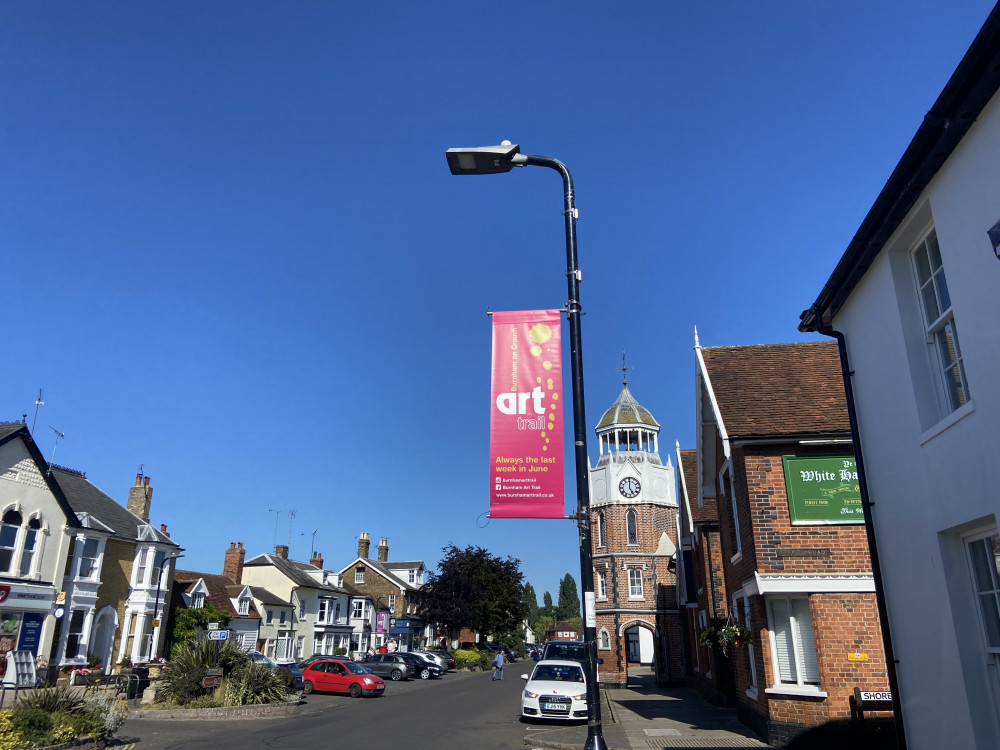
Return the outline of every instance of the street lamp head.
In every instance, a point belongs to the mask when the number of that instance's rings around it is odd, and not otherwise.
[[[445,151],[450,170],[454,175],[477,174],[491,174],[508,172],[515,166],[523,166],[523,157],[518,158],[520,153],[519,145],[505,141],[501,144],[496,146],[468,148],[450,148]]]

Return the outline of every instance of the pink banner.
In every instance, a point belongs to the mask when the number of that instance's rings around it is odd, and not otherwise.
[[[496,518],[564,518],[563,433],[563,403],[560,336],[561,314],[559,310],[493,312],[493,330],[490,447],[491,475],[490,516]]]

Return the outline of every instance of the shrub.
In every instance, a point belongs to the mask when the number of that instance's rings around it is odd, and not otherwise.
[[[182,704],[189,704],[194,700],[207,694],[208,690],[201,685],[208,667],[216,663],[216,642],[203,640],[176,645],[171,653],[170,668],[163,674],[164,698]],[[240,670],[250,663],[249,657],[230,641],[224,641],[218,649],[218,666],[222,667],[225,674],[231,674]]]
[[[52,715],[41,709],[23,706],[16,703],[11,712],[11,720],[14,731],[19,735],[25,746],[37,745],[42,746],[50,744],[49,740],[54,725]]]
[[[480,662],[480,655],[478,651],[473,649],[461,649],[453,653],[456,659],[456,669],[470,669],[475,666],[478,667]]]
[[[336,648],[334,654],[337,656],[343,656],[347,654],[347,649],[343,647],[338,647],[340,648]]]
[[[84,700],[78,693],[67,686],[58,686],[53,688],[38,689],[26,693],[18,700],[18,705],[27,708],[34,708],[53,714],[58,712],[71,713],[78,713],[83,710]]]
[[[129,710],[127,702],[109,691],[103,691],[90,692],[83,702],[83,709],[80,727],[83,732],[97,741],[105,742],[116,734],[127,718]]]
[[[225,695],[225,701],[227,705],[250,705],[283,702],[287,691],[279,675],[284,674],[290,677],[288,673],[282,670],[277,674],[264,665],[251,662],[229,678]]]

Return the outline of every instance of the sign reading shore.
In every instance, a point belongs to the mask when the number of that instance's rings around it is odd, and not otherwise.
[[[490,439],[490,516],[496,518],[564,518],[562,383],[560,332],[561,314],[559,310],[493,312],[492,373]]]
[[[790,517],[792,524],[863,524],[864,520],[855,457],[849,454],[833,456],[801,456],[787,455],[782,457]]]

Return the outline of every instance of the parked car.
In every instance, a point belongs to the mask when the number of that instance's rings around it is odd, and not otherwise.
[[[425,680],[434,677],[440,677],[445,671],[435,663],[417,653],[411,652],[397,652],[396,656],[400,656],[414,666],[416,675],[421,679]]]
[[[365,669],[356,663],[345,659],[318,659],[308,664],[303,672],[304,682],[303,692],[309,694],[316,691],[347,693],[353,697],[384,695],[385,683],[382,678]]]
[[[428,653],[436,654],[442,658],[446,670],[450,670],[456,668],[457,664],[457,660],[454,654],[445,650],[434,650],[426,652]]]
[[[265,665],[269,669],[273,672],[277,673],[283,671],[291,675],[293,689],[298,690],[304,687],[303,673],[299,666],[294,663],[285,663],[279,664],[269,657],[258,651],[250,651],[247,655],[253,662]]]
[[[581,663],[586,660],[586,649],[583,641],[550,641],[545,644],[541,655],[540,660],[573,660]]]
[[[524,721],[541,718],[561,720],[588,720],[587,694],[585,675],[579,662],[567,660],[543,660],[535,664],[531,675],[524,674],[520,677],[526,681],[521,700],[521,716]]]
[[[449,668],[448,663],[448,659],[437,652],[420,650],[409,652],[420,656],[441,668],[442,672],[446,672]]]
[[[498,652],[504,652],[505,660],[509,662],[513,662],[517,660],[518,654],[510,648],[491,643],[485,643],[481,645],[494,655]]]
[[[367,657],[360,665],[370,669],[373,673],[395,681],[412,678],[417,674],[415,666],[406,660],[398,653],[388,654],[375,654]]]

